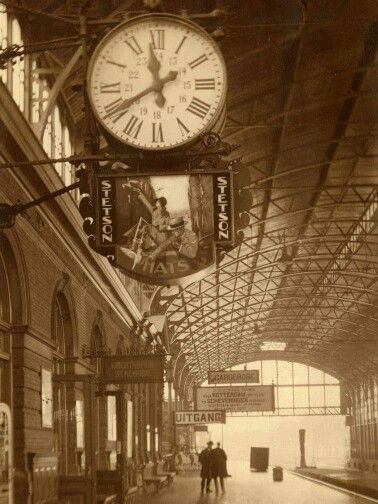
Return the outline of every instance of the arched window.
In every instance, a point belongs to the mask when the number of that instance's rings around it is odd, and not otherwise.
[[[82,404],[77,401],[82,399],[81,392],[76,390],[75,384],[64,380],[64,375],[71,372],[66,358],[73,356],[74,326],[69,304],[67,298],[62,292],[58,291],[55,296],[53,304],[52,337],[55,344],[55,349],[53,355],[53,371],[56,378],[53,383],[53,426],[55,450],[59,455],[59,473],[64,474],[71,474],[77,470],[77,444],[82,438],[82,424]]]
[[[60,293],[58,293],[55,299],[54,308],[54,314],[53,318],[54,322],[53,325],[53,339],[56,344],[56,350],[60,357],[64,358],[65,354],[65,323],[68,319],[68,315],[65,309],[66,308],[64,296]]]
[[[46,70],[49,66],[41,55],[31,55],[14,58],[8,61],[4,69],[0,70],[0,78],[8,88],[21,111],[25,112],[26,116],[34,124],[39,123],[47,106],[53,80],[46,80]],[[53,109],[48,119],[43,137],[43,146],[49,157],[66,157],[71,155],[73,150],[69,125],[62,108],[57,104]],[[13,45],[24,46],[20,23],[16,17],[7,12],[5,5],[0,2],[0,49]],[[54,164],[64,184],[69,185],[76,181],[74,168],[68,163]],[[30,103],[25,103],[25,84],[26,78],[29,84]],[[29,60],[30,75],[25,76],[25,57]],[[75,200],[79,197],[78,191],[74,191]]]
[[[257,370],[258,384],[265,385],[275,384],[275,410],[274,415],[315,415],[340,414],[341,409],[340,390],[339,380],[324,371],[308,365],[296,362],[281,360],[264,360],[255,361],[232,367],[231,370]],[[248,416],[264,416],[265,412],[248,412]],[[273,412],[266,412],[269,417]],[[231,384],[237,386],[246,384]],[[208,385],[207,381],[201,385]]]

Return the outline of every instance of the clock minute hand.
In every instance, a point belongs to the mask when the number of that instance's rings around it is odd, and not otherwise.
[[[165,84],[176,79],[178,72],[176,71],[169,71],[167,75],[163,78],[158,80],[157,82],[138,93],[134,96],[130,98],[125,100],[117,107],[113,109],[113,110],[103,117],[105,119],[126,109],[136,101],[150,93],[154,91],[161,92]]]

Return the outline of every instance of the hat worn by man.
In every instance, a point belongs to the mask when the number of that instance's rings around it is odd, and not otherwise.
[[[213,441],[209,441],[207,444],[209,447],[209,445],[213,445],[214,444]]]
[[[157,202],[160,202],[163,207],[166,207],[167,203],[167,199],[164,197],[160,197],[155,199],[155,206]]]
[[[170,230],[174,230],[179,229],[185,226],[185,221],[183,217],[177,217],[171,219],[169,225],[167,229]]]

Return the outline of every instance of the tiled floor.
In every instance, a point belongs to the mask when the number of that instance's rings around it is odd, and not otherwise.
[[[271,467],[267,473],[250,472],[248,467],[243,465],[230,463],[228,467],[233,477],[226,480],[226,493],[217,495],[214,490],[214,486],[212,482],[212,493],[200,495],[200,479],[198,473],[192,474],[181,474],[175,477],[175,481],[171,487],[162,489],[159,494],[147,495],[139,498],[138,504],[277,504],[366,504],[373,501],[364,498],[351,495],[339,490],[333,489],[318,483],[307,480],[284,471],[284,478],[282,482],[273,482]]]

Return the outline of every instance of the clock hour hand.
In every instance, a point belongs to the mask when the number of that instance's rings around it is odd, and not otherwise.
[[[158,74],[159,71],[161,67],[161,65],[154,52],[152,44],[149,45],[150,50],[149,61],[147,67],[151,72],[153,75],[153,77],[159,79]]]
[[[156,83],[146,88],[132,97],[123,101],[120,105],[104,116],[103,119],[110,117],[130,107],[136,101],[152,92],[161,92],[165,84],[176,79],[178,74],[178,71],[169,71],[167,75],[163,79],[159,79]]]
[[[161,67],[161,65],[154,52],[152,44],[148,47],[150,48],[150,54],[149,61],[147,67],[152,74],[153,80],[153,85],[158,84],[160,80],[159,76],[159,72]],[[161,90],[156,92],[155,102],[161,109],[164,105],[166,100]]]

